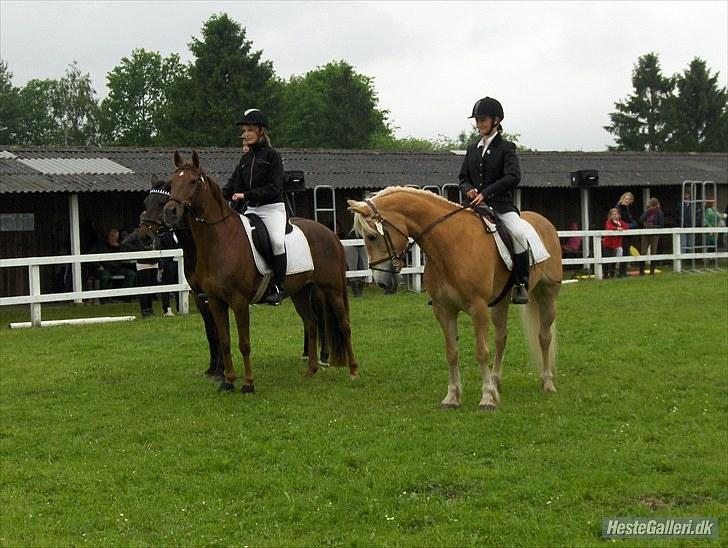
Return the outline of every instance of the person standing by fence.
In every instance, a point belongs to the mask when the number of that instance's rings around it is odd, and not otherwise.
[[[612,236],[605,236],[603,240],[603,253],[604,257],[623,257],[623,235],[614,235]],[[625,230],[628,224],[621,220],[620,214],[618,208],[611,208],[609,212],[604,228],[607,230]],[[606,263],[604,271],[604,278],[607,279],[613,277],[615,272],[615,263]]]
[[[648,207],[640,218],[640,226],[645,229],[652,228],[664,228],[664,215],[659,201],[656,197],[651,197],[648,202]],[[641,236],[640,255],[657,255],[660,236],[659,234],[652,234],[648,235],[644,234]],[[643,276],[645,272],[645,262],[640,262],[639,275]],[[655,269],[656,261],[652,260],[650,263],[650,273],[655,275]]]
[[[636,228],[637,224],[630,210],[630,206],[634,203],[634,195],[630,192],[623,193],[615,207],[618,209],[622,223],[626,224],[626,228]],[[622,256],[630,256],[630,247],[632,242],[630,237],[622,237]],[[624,262],[619,264],[619,268],[618,273],[619,277],[626,277],[628,263]]]

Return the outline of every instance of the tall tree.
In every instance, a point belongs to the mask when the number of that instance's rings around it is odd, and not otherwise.
[[[387,111],[378,109],[378,98],[371,78],[355,72],[352,66],[344,61],[335,61],[311,71],[301,77],[294,76],[286,83],[282,110],[285,123],[277,135],[278,144],[291,147],[324,148],[368,148],[392,135],[387,122]]]
[[[201,39],[193,38],[188,46],[194,57],[194,63],[189,67],[188,78],[176,80],[169,92],[169,99],[160,133],[163,142],[187,145],[210,146],[237,146],[239,141],[235,124],[242,116],[243,111],[248,108],[258,108],[275,116],[279,83],[275,77],[271,61],[261,61],[262,51],[252,51],[252,42],[246,39],[246,29],[225,14],[214,15],[203,24]]]
[[[180,63],[179,56],[174,54],[164,58],[157,52],[149,52],[142,49],[134,49],[130,58],[125,56],[119,64],[107,74],[108,96],[101,102],[100,130],[105,141],[120,145],[148,146],[154,144],[158,134],[162,114],[167,103],[168,90],[176,79],[185,77],[185,69]]]
[[[695,57],[683,74],[675,76],[678,94],[670,99],[670,124],[671,136],[667,144],[667,149],[688,152],[707,152],[728,151],[728,113],[726,108],[727,90],[718,86],[718,71],[712,77],[705,61]]]
[[[55,91],[54,104],[55,115],[61,129],[63,137],[63,145],[86,145],[98,143],[98,115],[99,107],[89,74],[83,74],[75,60],[67,69],[64,77],[59,80]]]
[[[17,144],[44,145],[58,145],[63,144],[63,132],[56,117],[56,110],[58,81],[50,79],[31,79],[20,91],[20,97],[23,122],[22,127],[17,136]]]
[[[624,101],[615,103],[616,112],[609,113],[611,124],[603,128],[615,136],[617,146],[609,148],[617,150],[640,151],[647,150],[654,151],[663,150],[668,132],[666,125],[669,98],[675,86],[674,78],[663,76],[661,70],[657,54],[649,53],[639,58],[632,74],[632,82],[635,92]]]
[[[9,70],[6,62],[0,61],[0,145],[17,144],[20,131],[22,130],[22,111],[20,93],[19,88],[15,87],[12,82],[12,74]]]

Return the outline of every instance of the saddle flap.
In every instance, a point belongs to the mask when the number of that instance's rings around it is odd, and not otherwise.
[[[287,257],[287,264],[286,273],[290,275],[314,270],[313,259],[308,242],[302,230],[288,221],[287,224],[291,230],[286,232],[285,245]],[[259,273],[266,274],[271,271],[270,266],[272,260],[265,259],[255,243],[256,238],[264,237],[268,239],[267,248],[271,249],[266,228],[259,218],[261,228],[257,225],[252,225],[249,216],[239,215],[246,234],[251,244],[255,265]],[[269,254],[272,258],[272,250]]]

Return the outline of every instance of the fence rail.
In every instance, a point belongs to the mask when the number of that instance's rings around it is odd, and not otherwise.
[[[29,283],[29,295],[0,298],[0,306],[29,304],[31,308],[31,325],[41,326],[41,303],[57,302],[158,293],[163,292],[177,292],[180,312],[184,314],[188,313],[188,293],[190,289],[185,280],[183,268],[183,251],[179,249],[151,251],[59,256],[0,259],[0,268],[24,267],[28,269]],[[577,265],[589,270],[600,280],[603,276],[603,264],[630,262],[672,261],[673,272],[683,272],[683,261],[691,261],[693,270],[697,261],[712,262],[717,268],[719,260],[728,258],[728,251],[719,251],[718,244],[719,235],[728,238],[728,227],[708,227],[704,228],[639,229],[624,231],[588,230],[567,230],[558,232],[559,238],[581,237],[583,250],[593,250],[593,254],[580,257],[563,258],[563,266]],[[177,263],[179,283],[175,284],[99,290],[84,290],[81,283],[80,264],[87,263],[130,261],[141,259],[160,259],[173,257]],[[665,238],[669,237],[671,253],[607,258],[602,256],[602,239],[606,236],[621,236],[630,237],[655,234],[662,236],[663,247]],[[73,264],[74,274],[74,291],[70,292],[42,294],[40,286],[40,266],[54,265]],[[417,292],[421,291],[421,280],[424,269],[424,256],[415,244],[410,251],[409,265],[402,269],[401,274],[409,277],[410,288]],[[348,270],[347,278],[371,277],[371,270]],[[364,246],[364,239],[346,239],[341,242],[346,247]],[[708,236],[715,236],[715,244],[707,245]],[[701,235],[701,242],[695,245],[695,237]]]

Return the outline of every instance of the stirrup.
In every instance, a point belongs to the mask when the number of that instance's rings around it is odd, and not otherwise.
[[[528,291],[525,286],[521,285],[515,285],[512,291],[511,302],[514,304],[526,304],[529,302]]]

